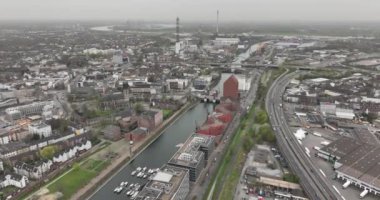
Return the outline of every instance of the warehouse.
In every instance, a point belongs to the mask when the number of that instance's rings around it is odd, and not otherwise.
[[[353,185],[362,189],[363,189],[363,192],[367,191],[376,195],[380,195],[380,146],[368,144],[348,137],[343,137],[318,150],[317,156],[321,157],[327,160],[334,162],[334,168],[336,172],[336,177],[341,180],[345,181],[344,187],[348,187],[349,185]]]

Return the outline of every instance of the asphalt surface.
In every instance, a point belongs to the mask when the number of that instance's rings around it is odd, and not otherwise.
[[[304,190],[312,200],[338,200],[340,197],[328,183],[326,179],[319,173],[317,168],[313,164],[310,159],[305,153],[303,147],[301,147],[287,123],[282,108],[282,95],[284,92],[286,87],[290,80],[297,72],[294,72],[289,74],[283,75],[274,82],[268,92],[266,99],[266,106],[272,127],[276,134],[277,142],[279,147],[295,174],[297,174],[300,179],[300,184],[303,186]]]

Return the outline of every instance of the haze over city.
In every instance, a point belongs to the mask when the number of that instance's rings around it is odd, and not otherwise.
[[[380,0],[0,0],[0,200],[280,200],[380,200]]]
[[[374,0],[106,0],[67,0],[63,1],[59,0],[0,0],[0,20],[128,20],[156,20],[169,21],[177,16],[181,16],[184,21],[215,21],[215,10],[219,9],[222,13],[221,20],[226,21],[380,21],[380,16],[378,13],[380,6],[380,1]]]

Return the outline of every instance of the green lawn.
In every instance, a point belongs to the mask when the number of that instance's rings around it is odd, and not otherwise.
[[[94,171],[87,170],[80,167],[76,167],[76,168],[64,176],[59,179],[51,185],[48,188],[51,193],[60,192],[64,195],[62,199],[70,199],[70,198],[77,190],[85,185],[93,178],[98,174]]]
[[[100,172],[107,167],[110,163],[108,161],[106,162],[102,162],[93,169],[97,172]]]
[[[163,112],[163,118],[164,120],[169,118],[173,113],[173,110],[169,109],[164,109]]]
[[[85,185],[99,173],[111,163],[109,161],[105,161],[92,159],[88,159],[80,165],[74,165],[73,167],[74,169],[59,179],[48,187],[48,188],[52,194],[58,191],[63,194],[63,199],[69,199],[79,189]]]
[[[87,160],[82,164],[83,168],[87,169],[88,170],[96,171],[95,169],[102,163],[104,162],[100,160],[89,159]]]

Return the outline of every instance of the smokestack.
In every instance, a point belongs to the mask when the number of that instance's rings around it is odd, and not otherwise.
[[[176,22],[176,42],[177,42],[181,41],[179,39],[179,17],[177,17]]]
[[[217,10],[217,21],[216,32],[217,37],[219,33],[219,10]]]

